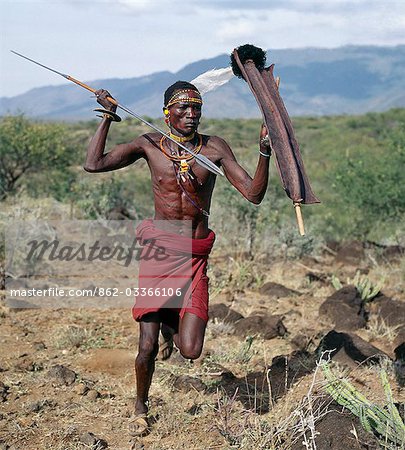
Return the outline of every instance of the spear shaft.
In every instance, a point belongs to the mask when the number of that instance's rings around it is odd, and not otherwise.
[[[224,175],[222,171],[211,161],[203,155],[194,152],[181,143],[178,142],[169,135],[128,108],[120,103],[112,97],[107,97],[108,100],[122,110],[136,118],[174,143],[193,156],[199,164],[216,175]],[[59,75],[72,82],[93,93],[97,90],[71,76],[60,72],[42,64],[34,60],[15,51],[9,50],[13,53],[27,60]]]

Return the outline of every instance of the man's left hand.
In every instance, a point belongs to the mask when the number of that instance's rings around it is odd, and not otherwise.
[[[272,150],[271,145],[270,139],[266,125],[263,123],[261,128],[259,140],[260,150],[264,153],[268,153],[270,156]]]

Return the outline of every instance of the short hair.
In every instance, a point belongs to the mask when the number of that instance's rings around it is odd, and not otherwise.
[[[167,88],[164,94],[164,106],[167,106],[174,93],[178,90],[185,89],[189,89],[195,91],[199,94],[199,91],[195,85],[186,81],[176,81],[176,82]]]

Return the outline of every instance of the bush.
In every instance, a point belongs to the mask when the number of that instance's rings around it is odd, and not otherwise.
[[[4,199],[9,195],[25,185],[26,175],[38,172],[58,171],[63,173],[70,160],[70,151],[64,143],[64,129],[61,125],[38,123],[26,119],[22,114],[18,116],[5,116],[0,121],[0,200]]]

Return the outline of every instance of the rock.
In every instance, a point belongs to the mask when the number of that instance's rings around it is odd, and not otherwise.
[[[199,392],[205,391],[206,387],[206,386],[202,381],[197,378],[186,375],[181,375],[177,377],[176,378],[173,384],[174,388],[183,392],[188,392],[193,389],[198,391]]]
[[[46,349],[46,345],[42,342],[34,342],[33,345],[33,349],[37,351],[45,350]]]
[[[401,346],[401,344],[405,344],[405,327],[403,327],[399,332],[397,336],[394,340],[394,345],[396,348]]]
[[[375,314],[384,321],[386,325],[391,326],[396,326],[405,327],[405,302],[400,301],[387,297],[383,293],[375,297],[371,303],[370,301],[369,308],[370,314]]]
[[[287,330],[282,321],[282,316],[278,315],[255,315],[241,319],[234,325],[235,329],[235,335],[246,337],[249,335],[255,334],[262,335],[264,339],[271,339],[278,336],[283,336],[286,334]]]
[[[351,331],[365,326],[366,322],[366,313],[361,299],[355,286],[347,285],[337,291],[324,301],[319,308],[319,314],[326,317],[333,322],[334,325],[337,329]]]
[[[86,398],[90,400],[91,401],[95,401],[100,395],[98,391],[93,389],[89,389],[86,395]]]
[[[136,219],[127,209],[127,208],[121,205],[122,206],[117,206],[108,211],[107,215],[107,219],[110,220],[125,220],[129,219],[133,220]]]
[[[270,297],[278,299],[278,298],[289,297],[293,296],[300,295],[300,293],[291,289],[287,288],[284,286],[280,284],[273,282],[266,282],[259,290],[260,294],[269,296]]]
[[[372,434],[365,431],[362,426],[359,419],[334,401],[328,402],[328,413],[323,415],[315,424],[315,429],[317,433],[312,448],[319,450],[361,450],[359,449],[376,450],[379,448],[376,440]],[[302,443],[303,438],[291,447],[291,450],[301,450],[305,448]],[[355,428],[358,439],[352,433],[353,427]],[[308,432],[306,440],[311,441],[311,438]]]
[[[329,276],[323,273],[317,273],[310,271],[305,274],[305,277],[308,279],[309,283],[317,282],[321,282],[326,284],[329,283]]]
[[[9,394],[9,387],[2,382],[0,382],[0,400],[1,402],[5,402],[6,401]]]
[[[395,360],[394,367],[396,376],[398,383],[401,387],[405,387],[405,342],[404,342],[395,348],[394,352],[395,356]]]
[[[360,363],[372,364],[377,363],[383,358],[390,358],[387,354],[382,351],[353,333],[345,333],[332,330],[322,339],[315,353],[316,353],[318,357],[325,351],[331,351],[330,356],[335,360],[343,364]]]
[[[365,257],[365,253],[362,242],[357,241],[353,241],[348,243],[338,250],[335,259],[336,263],[342,265],[359,266],[361,262]]]
[[[280,355],[273,358],[272,363],[269,369],[269,376],[271,388],[271,392],[273,401],[280,399],[295,382],[302,377],[312,372],[316,365],[316,356],[306,351],[295,351],[288,355]]]
[[[108,443],[104,440],[97,437],[92,433],[90,432],[85,432],[79,437],[80,442],[91,448],[95,450],[99,450],[103,449],[108,448]]]
[[[205,365],[206,376],[208,376],[213,379],[224,381],[227,381],[232,380],[236,378],[234,374],[228,369],[217,363],[211,362],[207,365]]]
[[[43,368],[42,364],[37,363],[32,361],[30,358],[25,358],[25,357],[16,363],[15,368],[16,370],[26,372],[32,372],[42,370]]]
[[[28,404],[26,408],[27,412],[32,413],[37,413],[45,409],[43,408],[56,406],[56,403],[53,401],[49,401],[47,398],[43,400],[38,401]]]
[[[52,378],[57,384],[64,385],[68,386],[74,383],[76,379],[77,374],[72,370],[62,365],[54,365],[48,372],[48,377]]]
[[[210,319],[217,319],[224,322],[230,323],[234,323],[245,317],[241,314],[222,303],[210,305],[209,312]]]
[[[395,348],[394,353],[397,360],[400,359],[404,361],[405,363],[405,342],[403,342]]]
[[[387,261],[391,263],[399,261],[405,254],[405,248],[398,245],[391,245],[384,248],[381,254],[382,259]]]
[[[82,383],[78,383],[73,389],[74,392],[78,395],[84,395],[89,391],[89,387]]]

